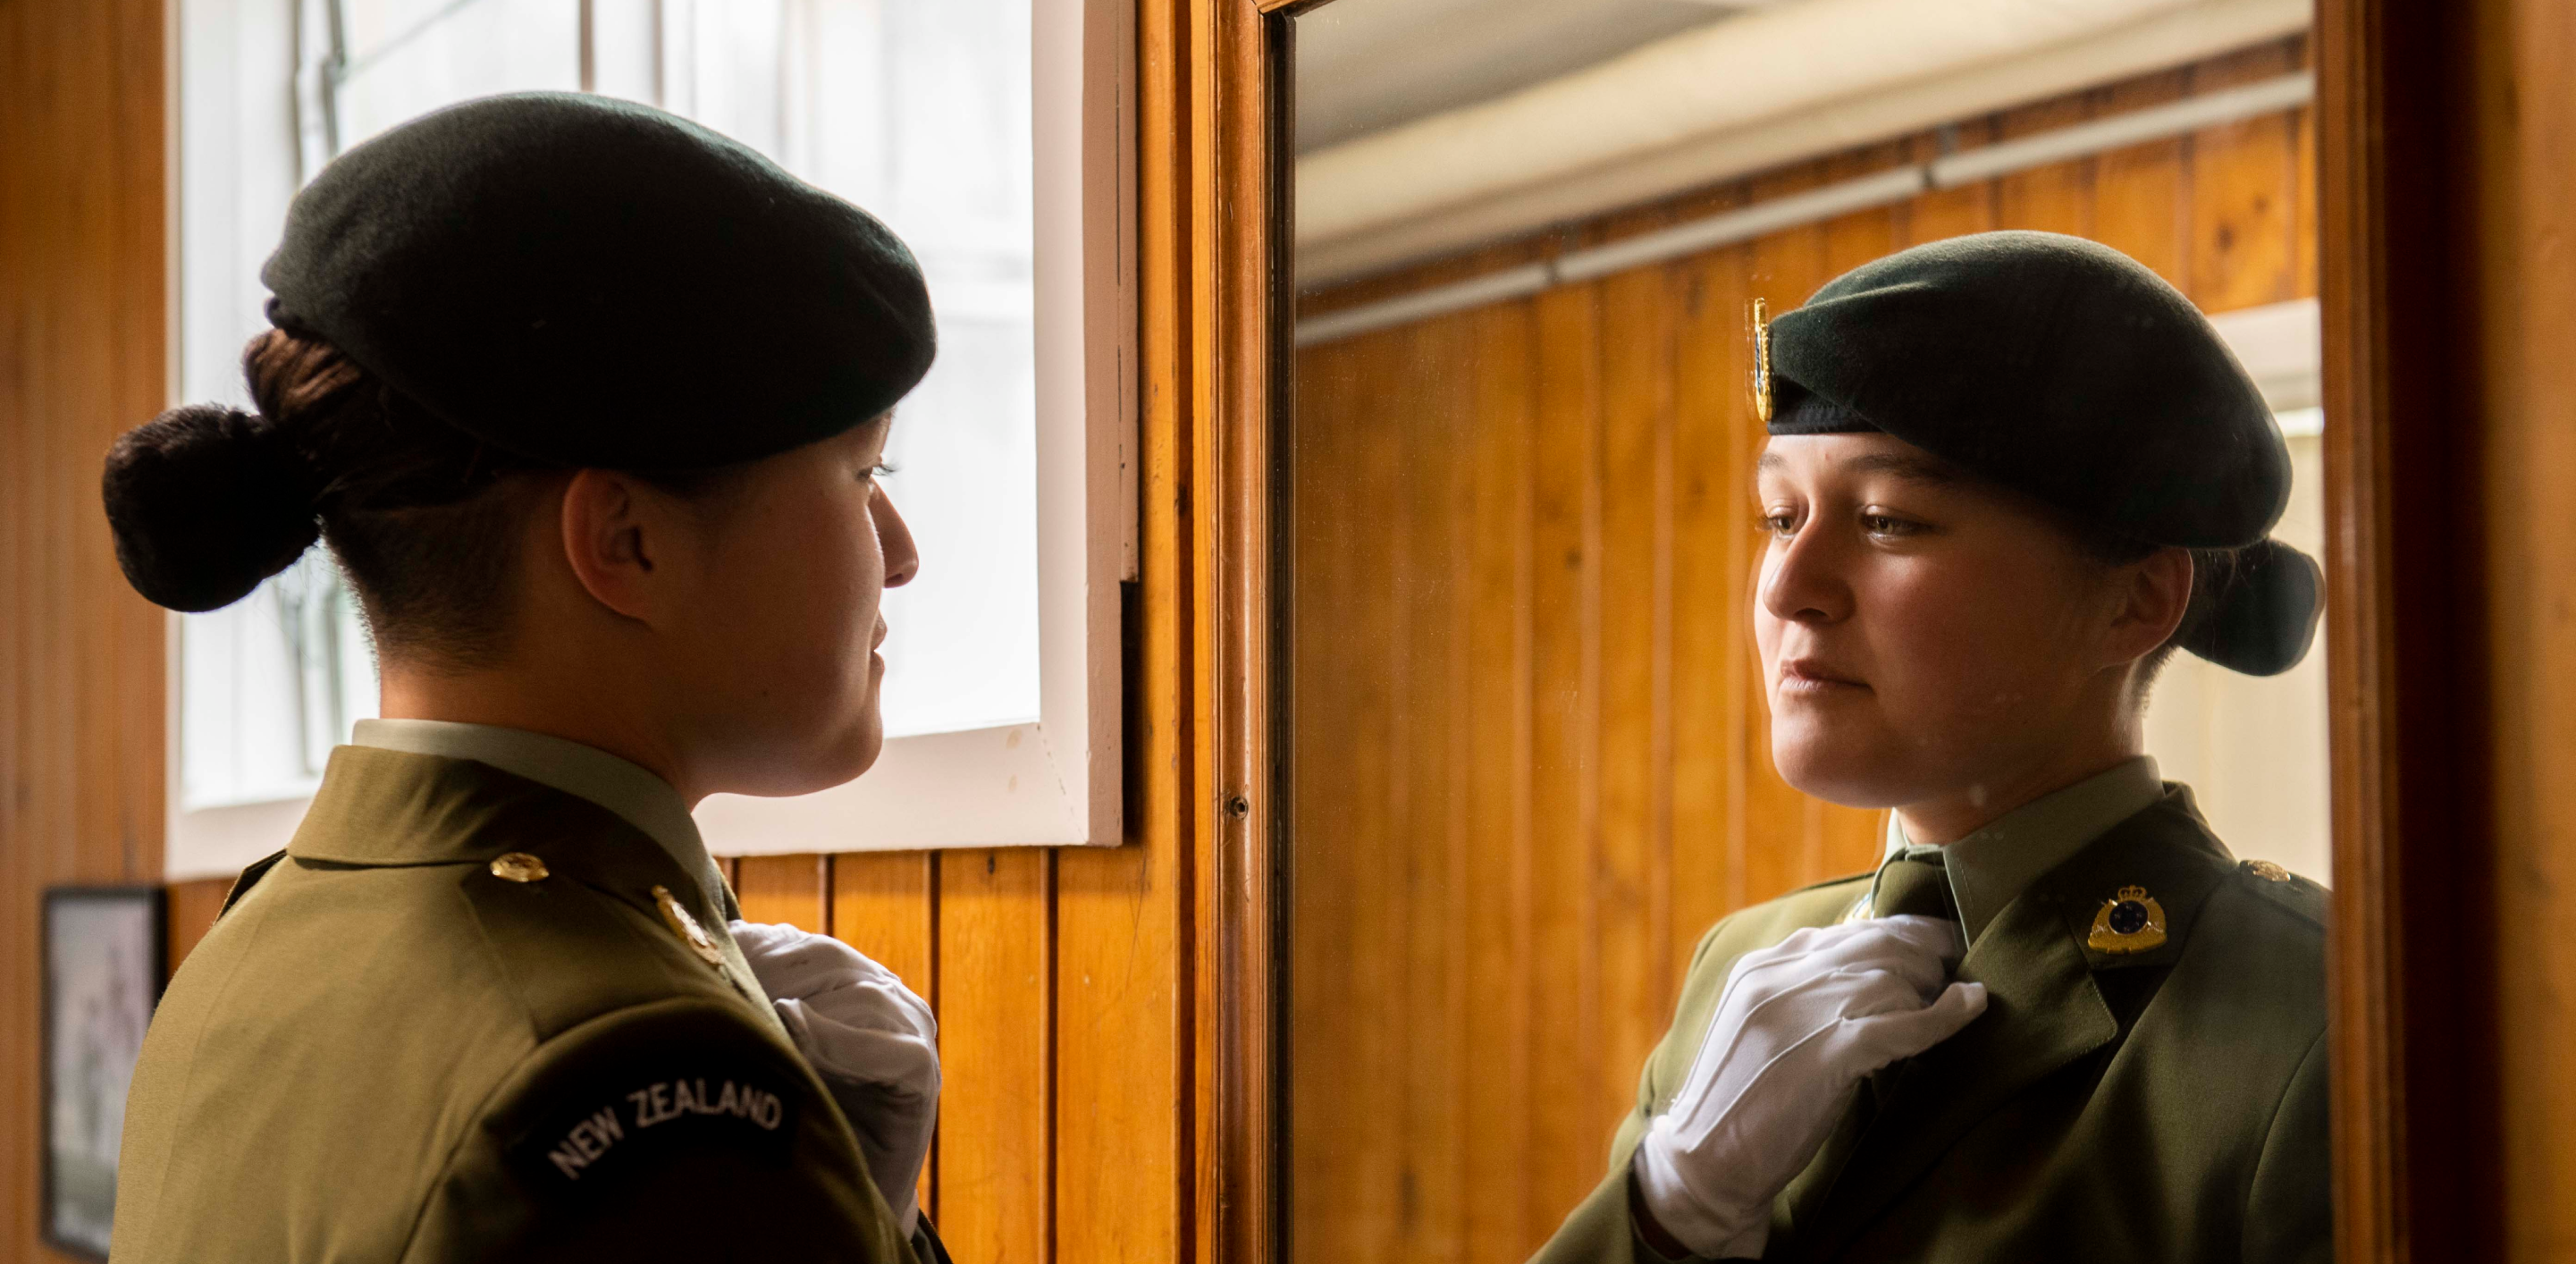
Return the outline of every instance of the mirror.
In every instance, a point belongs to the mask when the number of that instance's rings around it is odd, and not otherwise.
[[[1630,1185],[1638,1129],[1672,1112],[1720,999],[1698,952],[1725,959],[1779,941],[1793,925],[1837,924],[1891,848],[1890,807],[1905,805],[1866,774],[1783,776],[1762,647],[1765,600],[1775,629],[1845,617],[1764,592],[1783,543],[1765,499],[1828,499],[1813,481],[1756,496],[1771,444],[1749,384],[1757,364],[1748,315],[1757,299],[1774,319],[1860,266],[1930,241],[2037,228],[2109,246],[2167,281],[2205,315],[2270,411],[2288,453],[2277,541],[2322,557],[2316,161],[2307,6],[2248,0],[2053,5],[2044,19],[2004,0],[1334,0],[1295,18],[1293,408],[1279,546],[1288,558],[1290,1253],[1299,1261],[1611,1259],[1639,1198],[1670,1197],[1693,1181],[1690,1144],[1670,1142],[1662,1195]],[[2324,1231],[2323,1117],[2229,1126],[2202,1146],[2140,1124],[2223,1051],[2275,1098],[2322,1105],[2320,918],[2328,867],[2325,653],[2321,637],[2289,671],[2255,676],[2176,652],[2145,694],[2138,743],[2163,780],[2185,786],[2227,857],[2128,868],[2089,844],[2133,823],[1929,812],[1955,825],[2022,822],[1969,863],[1958,850],[1950,891],[1969,956],[1952,977],[1986,987],[1993,1012],[1854,1086],[1812,1067],[1811,1140],[1775,1204],[1771,1251],[1873,1255],[1874,1234],[2011,1258],[2016,1237],[2052,1225],[2119,1242],[2130,1220],[2163,1226],[2143,1239],[2311,1242]],[[2212,1211],[2081,1192],[2082,1174],[2155,1163],[2171,1189],[2254,1183],[2246,1127],[2316,1146],[2316,1168],[2262,1172],[2263,1198]],[[2269,980],[2244,1026],[2173,1027],[2249,996],[2205,976]],[[1853,875],[1829,917],[1782,897]],[[1943,491],[1974,501],[1992,490],[1977,471]],[[2002,791],[2016,808],[2074,782]],[[2001,708],[1993,731],[2027,724],[2032,708]],[[2007,1181],[1971,1169],[2003,1162],[2031,1169]],[[1997,855],[2038,854],[2044,874]]]

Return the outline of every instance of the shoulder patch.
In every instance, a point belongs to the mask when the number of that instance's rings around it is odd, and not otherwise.
[[[664,1066],[561,1090],[553,1109],[506,1148],[512,1166],[533,1186],[569,1189],[587,1182],[597,1184],[654,1150],[718,1145],[756,1153],[784,1165],[794,1134],[798,1097],[784,1079],[749,1065],[706,1065],[703,1060],[675,1059]]]
[[[2319,927],[2323,927],[2330,896],[2328,889],[2310,880],[2292,873],[2276,863],[2266,860],[2244,860],[2235,867],[2235,875],[2239,885],[2247,888],[2267,901]]]
[[[569,1046],[558,1050],[498,1117],[490,1121],[510,1169],[533,1190],[568,1196],[613,1183],[621,1172],[649,1168],[655,1160],[719,1151],[785,1167],[804,1113],[813,1107],[814,1088],[785,1051],[722,1009],[683,999],[617,1015],[567,1036]]]

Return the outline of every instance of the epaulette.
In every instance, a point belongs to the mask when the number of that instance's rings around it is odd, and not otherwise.
[[[2320,928],[2324,927],[2329,898],[2328,889],[2269,860],[2250,859],[2241,861],[2234,868],[2239,882],[2272,903]]]

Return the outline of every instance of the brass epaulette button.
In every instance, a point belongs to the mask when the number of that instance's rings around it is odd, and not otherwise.
[[[2273,883],[2286,883],[2292,881],[2292,874],[2282,866],[2269,860],[2247,860],[2242,866],[2249,874]]]
[[[512,852],[501,855],[490,862],[489,869],[494,876],[515,883],[532,883],[546,879],[551,872],[541,858],[524,852]]]
[[[705,962],[722,970],[725,964],[724,953],[708,933],[665,886],[655,885],[651,890],[667,923],[680,938]]]

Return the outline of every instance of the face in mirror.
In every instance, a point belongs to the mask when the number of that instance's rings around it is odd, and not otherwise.
[[[2004,3],[1333,0],[1294,19],[1296,341],[1282,539],[1289,567],[1291,1248],[1298,1260],[1748,1258],[2048,1258],[2073,1223],[2118,1259],[2287,1258],[2326,1250],[2322,926],[2328,849],[2322,603],[2312,56],[2303,16],[2247,4],[2062,7],[2046,24],[1997,20]]]
[[[1758,462],[1756,493],[1766,542],[1756,572],[1752,620],[1770,717],[1772,760],[1787,784],[1836,804],[1906,809],[1915,835],[1957,838],[1995,815],[1996,805],[2019,804],[2120,761],[2141,747],[2138,721],[2151,679],[2189,603],[2193,566],[2186,550],[2164,546],[2131,560],[2114,546],[2089,548],[2082,525],[1887,434],[1786,435],[1769,440]]]

